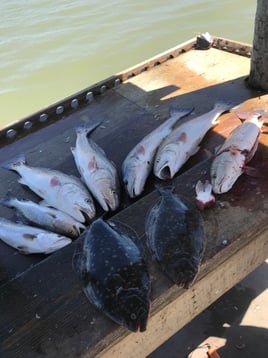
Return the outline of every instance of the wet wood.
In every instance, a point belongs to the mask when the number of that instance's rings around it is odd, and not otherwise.
[[[102,356],[134,357],[147,355],[258,265],[267,257],[268,250],[265,238],[267,234],[268,194],[267,178],[268,134],[262,132],[258,150],[251,163],[262,174],[257,178],[242,175],[229,193],[217,196],[216,204],[210,209],[202,213],[206,232],[206,251],[199,275],[193,287],[186,291],[175,287],[162,273],[148,254],[148,261],[152,283],[152,309],[147,332],[140,334],[130,334],[125,328],[117,326],[91,305],[82,292],[77,278],[72,269],[72,258],[75,242],[50,256],[23,256],[0,241],[0,355],[6,357],[37,357],[42,356],[91,357]],[[102,126],[93,133],[93,138],[116,164],[119,170],[123,160],[131,148],[143,137],[167,118],[170,106],[183,107],[195,106],[195,116],[211,109],[216,100],[223,99],[242,103],[240,110],[267,109],[267,95],[249,90],[245,85],[250,59],[213,48],[207,51],[190,50],[177,57],[164,62],[141,73],[106,91],[91,102],[65,114],[58,120],[11,141],[0,148],[0,164],[24,151],[28,164],[59,169],[69,174],[78,175],[70,149],[75,143],[75,125],[83,121],[103,119]],[[208,179],[211,160],[204,149],[213,151],[239,122],[233,112],[222,115],[220,124],[209,132],[201,144],[201,149],[182,169],[175,179],[176,193],[185,195],[194,202],[194,186],[198,179]],[[144,243],[144,217],[159,195],[154,190],[155,179],[151,176],[141,197],[136,200],[129,200],[123,192],[119,210],[110,216],[133,227]],[[8,190],[16,197],[38,200],[36,196],[17,182],[18,174],[0,168],[0,197],[5,196]],[[13,217],[13,210],[0,207],[0,215],[9,218]],[[98,215],[103,212],[98,207]]]

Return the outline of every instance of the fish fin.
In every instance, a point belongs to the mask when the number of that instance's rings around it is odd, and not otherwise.
[[[1,198],[0,199],[0,204],[2,204],[4,206],[9,207],[13,207],[11,203],[12,200],[15,199],[15,198],[11,196],[10,192],[8,191],[5,197]]]
[[[17,249],[20,253],[26,255],[31,254],[31,251],[30,253],[29,248],[26,247],[28,246],[18,246]]]
[[[171,117],[175,117],[182,118],[188,115],[193,112],[194,108],[195,107],[183,108],[179,108],[171,106],[169,110],[169,113]]]
[[[93,132],[103,121],[104,120],[100,120],[95,122],[85,124],[85,123],[79,125],[75,127],[75,130],[77,134],[85,134],[86,136]]]
[[[5,162],[0,166],[3,168],[12,170],[16,170],[16,167],[19,166],[20,166],[26,163],[25,155],[22,153],[20,154],[14,158]]]
[[[210,207],[215,203],[215,198],[212,193],[212,186],[208,180],[207,180],[203,183],[200,179],[196,184],[195,188],[196,194],[196,203],[198,208],[202,210]]]
[[[45,200],[41,200],[38,204],[41,206],[46,207],[53,207]]]
[[[72,259],[72,266],[73,270],[78,276],[83,285],[87,285],[90,281],[90,274],[86,271],[87,263],[87,252],[86,248],[87,244],[86,239],[87,241],[87,230],[85,230],[81,236],[76,240],[74,253]]]
[[[117,231],[120,235],[128,237],[137,245],[139,249],[143,250],[144,248],[135,230],[126,224],[124,222],[124,224],[117,220],[107,220],[106,222],[113,230]]]
[[[232,109],[234,109],[238,108],[241,104],[242,103],[237,103],[229,101],[223,100],[217,100],[214,105],[214,109],[216,109],[222,113],[229,111]]]
[[[253,111],[234,111],[234,114],[242,121],[249,119],[253,117],[257,117],[258,118],[262,116],[265,112],[265,110],[255,110]],[[261,122],[263,121],[262,119]]]
[[[23,185],[29,186],[28,185],[23,178],[20,178],[16,181],[19,183]]]
[[[244,169],[244,173],[248,175],[249,176],[259,178],[263,176],[261,172],[257,169],[250,166],[245,166]]]

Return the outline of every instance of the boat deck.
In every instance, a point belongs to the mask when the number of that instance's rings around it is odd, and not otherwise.
[[[112,322],[88,302],[72,269],[72,258],[75,242],[49,256],[41,255],[24,256],[0,241],[0,356],[7,357],[139,357],[146,356],[160,345],[219,297],[262,263],[268,256],[267,234],[268,230],[268,187],[267,183],[268,167],[268,135],[264,131],[261,135],[258,149],[250,164],[262,173],[258,178],[242,175],[228,193],[216,196],[216,205],[202,213],[205,225],[206,239],[206,249],[199,274],[192,288],[185,290],[177,287],[162,274],[158,266],[152,261],[148,261],[152,284],[152,305],[146,333],[132,333]],[[214,47],[208,50],[196,50],[195,40],[191,40],[130,69],[94,85],[0,131],[0,164],[24,151],[29,165],[57,169],[69,174],[78,175],[70,149],[75,143],[75,125],[84,121],[103,119],[102,125],[94,131],[92,137],[115,163],[119,170],[125,157],[138,141],[169,117],[169,107],[195,107],[194,115],[199,115],[209,111],[217,100],[222,99],[242,103],[240,110],[268,109],[268,95],[247,88],[245,80],[249,73],[251,47],[247,45],[223,39],[216,38]],[[194,202],[195,194],[194,187],[197,181],[208,179],[211,161],[207,152],[213,152],[240,121],[233,112],[220,116],[220,124],[208,133],[202,142],[199,152],[191,158],[174,179],[175,193],[182,193]],[[141,240],[145,240],[144,221],[147,212],[159,195],[154,188],[156,179],[151,176],[141,197],[132,201],[122,192],[121,207],[109,216],[133,227]],[[0,197],[4,197],[8,192],[19,198],[37,200],[36,196],[17,182],[18,175],[0,167]],[[13,219],[13,211],[0,206],[0,216]],[[98,207],[98,216],[103,213]]]

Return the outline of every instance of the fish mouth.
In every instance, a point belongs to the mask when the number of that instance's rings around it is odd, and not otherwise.
[[[166,161],[166,162],[162,164],[158,170],[155,170],[155,174],[158,178],[163,180],[167,180],[172,178],[174,174],[172,171],[168,161]]]

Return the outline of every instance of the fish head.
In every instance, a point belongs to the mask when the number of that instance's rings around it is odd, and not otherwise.
[[[72,207],[73,209],[76,213],[76,217],[74,216],[77,220],[81,222],[90,221],[95,217],[96,213],[96,211],[95,206],[91,197],[87,196],[79,198],[78,196],[72,203]],[[77,218],[79,217],[80,219]]]
[[[157,154],[154,165],[154,175],[163,180],[167,180],[172,178],[176,174],[178,165],[180,165],[180,159],[176,152],[170,148],[166,147],[158,153]]]
[[[121,316],[123,324],[130,330],[134,332],[141,331],[139,332],[144,332],[146,329],[149,312],[150,305],[149,298],[145,297],[144,292],[140,289],[136,288],[126,289],[120,288],[117,297],[117,304],[116,306],[119,312],[116,314]]]
[[[143,161],[136,161],[133,165],[128,167],[127,169],[122,172],[124,172],[123,177],[123,181],[127,191],[130,197],[133,198],[140,195],[144,189],[145,183],[148,176],[151,170],[152,165],[150,161],[146,160],[141,160]]]
[[[232,187],[238,178],[243,172],[245,164],[245,156],[239,152],[236,153],[236,156],[229,152],[225,152],[220,155],[214,163],[212,163],[211,172],[211,181],[213,192],[217,194],[225,193],[229,191]]]
[[[180,287],[185,288],[189,288],[192,283],[194,280],[198,272],[199,267],[197,262],[195,262],[193,258],[186,257],[182,257],[179,259],[174,263],[170,263],[166,268],[166,271],[169,277]]]
[[[112,211],[116,210],[119,204],[119,198],[120,194],[119,185],[115,184],[108,178],[103,178],[103,180],[96,180],[95,183],[95,187],[94,192],[92,191],[102,208],[106,211],[112,210]]]

